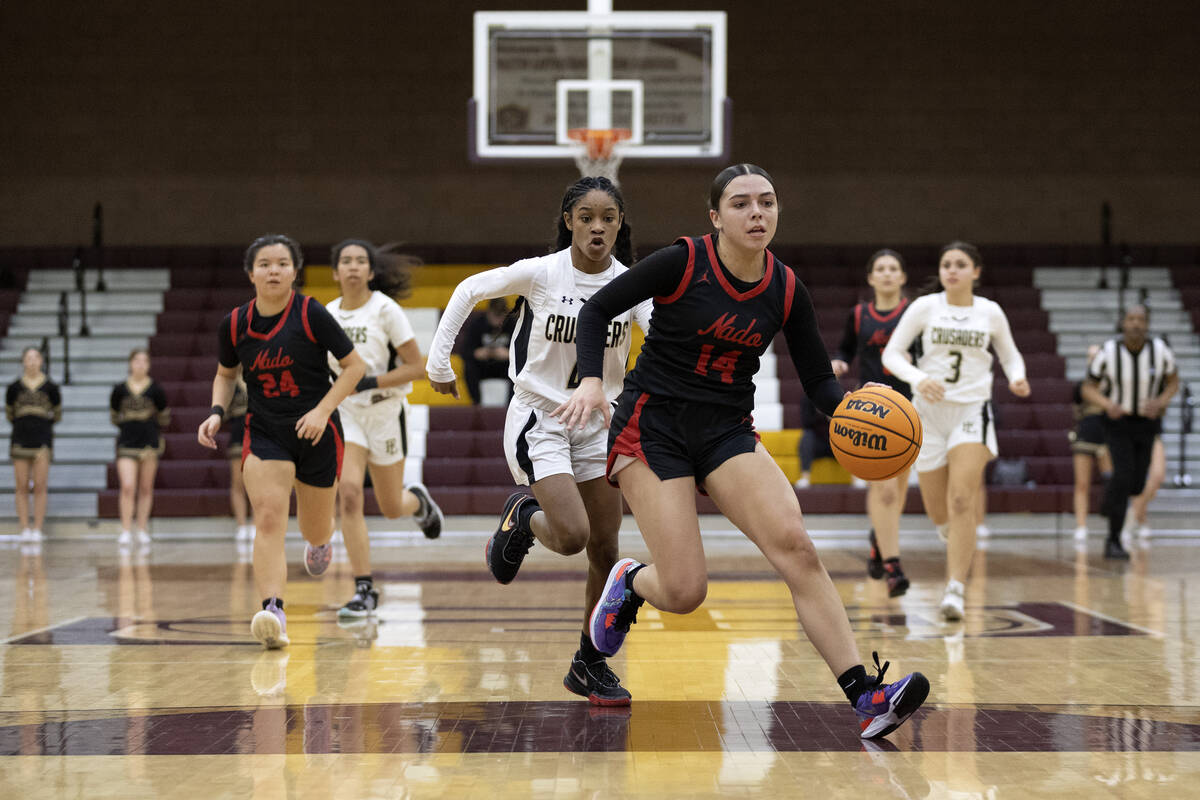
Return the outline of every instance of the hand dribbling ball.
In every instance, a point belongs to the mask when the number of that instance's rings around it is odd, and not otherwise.
[[[853,475],[863,480],[874,481],[891,478],[911,466],[917,457],[922,443],[922,428],[920,420],[911,402],[892,388],[866,387],[846,395],[836,409],[830,423],[830,444],[836,460]]]

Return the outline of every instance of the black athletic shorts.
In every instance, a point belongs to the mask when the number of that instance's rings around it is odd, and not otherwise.
[[[692,476],[699,487],[712,471],[734,456],[755,451],[759,436],[754,430],[752,417],[743,411],[727,406],[652,396],[636,388],[626,388],[619,399],[609,432],[609,451],[606,474],[613,485],[612,472],[616,458],[622,455],[640,459],[662,480]]]
[[[301,440],[295,430],[296,419],[284,419],[277,421],[262,421],[260,417],[248,413],[245,418],[246,430],[242,455],[243,465],[247,456],[252,454],[263,460],[275,460],[292,461],[296,468],[296,479],[304,484],[316,487],[332,487],[340,475],[343,457],[344,441],[338,413],[336,409],[328,421],[326,431],[315,445],[311,440]]]
[[[230,460],[241,460],[244,445],[245,427],[245,414],[229,419],[229,439],[226,451],[226,457]]]
[[[1106,438],[1104,420],[1104,414],[1095,414],[1080,418],[1069,435],[1072,453],[1087,455],[1095,455],[1104,450]]]

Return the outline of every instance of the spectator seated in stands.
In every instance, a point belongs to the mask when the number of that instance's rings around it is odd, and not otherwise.
[[[509,345],[516,321],[510,317],[507,301],[501,297],[490,299],[486,313],[473,317],[466,328],[462,350],[464,366],[464,379],[473,403],[477,405],[481,402],[480,380],[492,378],[508,379]],[[510,384],[509,393],[511,398],[512,389]]]
[[[812,482],[810,474],[813,462],[818,458],[833,456],[829,438],[829,420],[814,405],[806,395],[801,404],[801,424],[804,432],[799,445],[799,452],[801,468],[801,475],[794,485],[798,489],[808,488]]]

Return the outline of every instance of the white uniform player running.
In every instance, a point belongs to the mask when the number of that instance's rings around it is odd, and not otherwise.
[[[608,429],[598,414],[586,428],[569,430],[550,413],[567,399],[578,383],[575,338],[577,315],[590,296],[622,272],[633,256],[620,191],[607,178],[586,177],[566,189],[558,221],[557,252],[472,276],[457,287],[440,322],[430,349],[427,372],[435,390],[459,396],[449,356],[455,337],[476,304],[491,297],[521,295],[518,323],[509,346],[509,375],[515,387],[505,424],[504,449],[515,484],[531,487],[533,494],[515,492],[505,504],[500,526],[488,544],[486,561],[500,583],[512,581],[535,538],[553,551],[567,556],[587,549],[589,564],[585,609],[596,603],[607,575],[617,558],[617,539],[622,513],[620,494],[605,478]],[[586,634],[586,615],[580,647],[564,680],[565,687],[599,705],[629,705],[630,697]],[[605,352],[605,392],[612,401],[620,394],[630,348],[631,322],[647,330],[652,306],[648,301],[612,321]]]
[[[932,521],[946,534],[948,583],[941,609],[946,620],[963,618],[965,584],[976,547],[976,524],[981,483],[986,463],[998,454],[994,418],[991,406],[993,357],[988,348],[996,350],[1013,394],[1024,398],[1030,394],[1024,362],[1013,341],[1010,327],[1002,308],[993,301],[973,295],[982,264],[978,249],[964,242],[953,242],[942,249],[938,277],[944,291],[917,298],[904,313],[882,355],[884,367],[913,387],[914,405],[922,420],[924,439],[916,464],[924,505]],[[909,363],[905,353],[919,335],[923,352],[916,364]]]
[[[440,536],[443,515],[425,487],[419,483],[404,485],[405,459],[407,455],[407,402],[413,379],[424,375],[424,363],[409,320],[391,295],[403,295],[407,290],[409,275],[397,254],[378,252],[370,242],[350,238],[333,247],[332,262],[342,295],[328,304],[328,310],[344,330],[367,365],[366,376],[338,408],[346,441],[339,490],[343,537],[355,580],[355,594],[339,611],[339,620],[352,622],[370,617],[378,605],[379,593],[373,586],[364,509],[364,475],[369,468],[377,502],[384,517],[395,518],[412,515],[428,539]],[[337,366],[331,359],[329,368],[337,374]]]

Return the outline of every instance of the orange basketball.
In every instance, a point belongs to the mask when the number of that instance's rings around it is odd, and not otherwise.
[[[837,461],[857,478],[872,481],[891,478],[910,466],[916,459],[922,443],[922,426],[914,407],[903,395],[891,388],[868,387],[847,394],[836,409],[830,423],[830,445]]]

